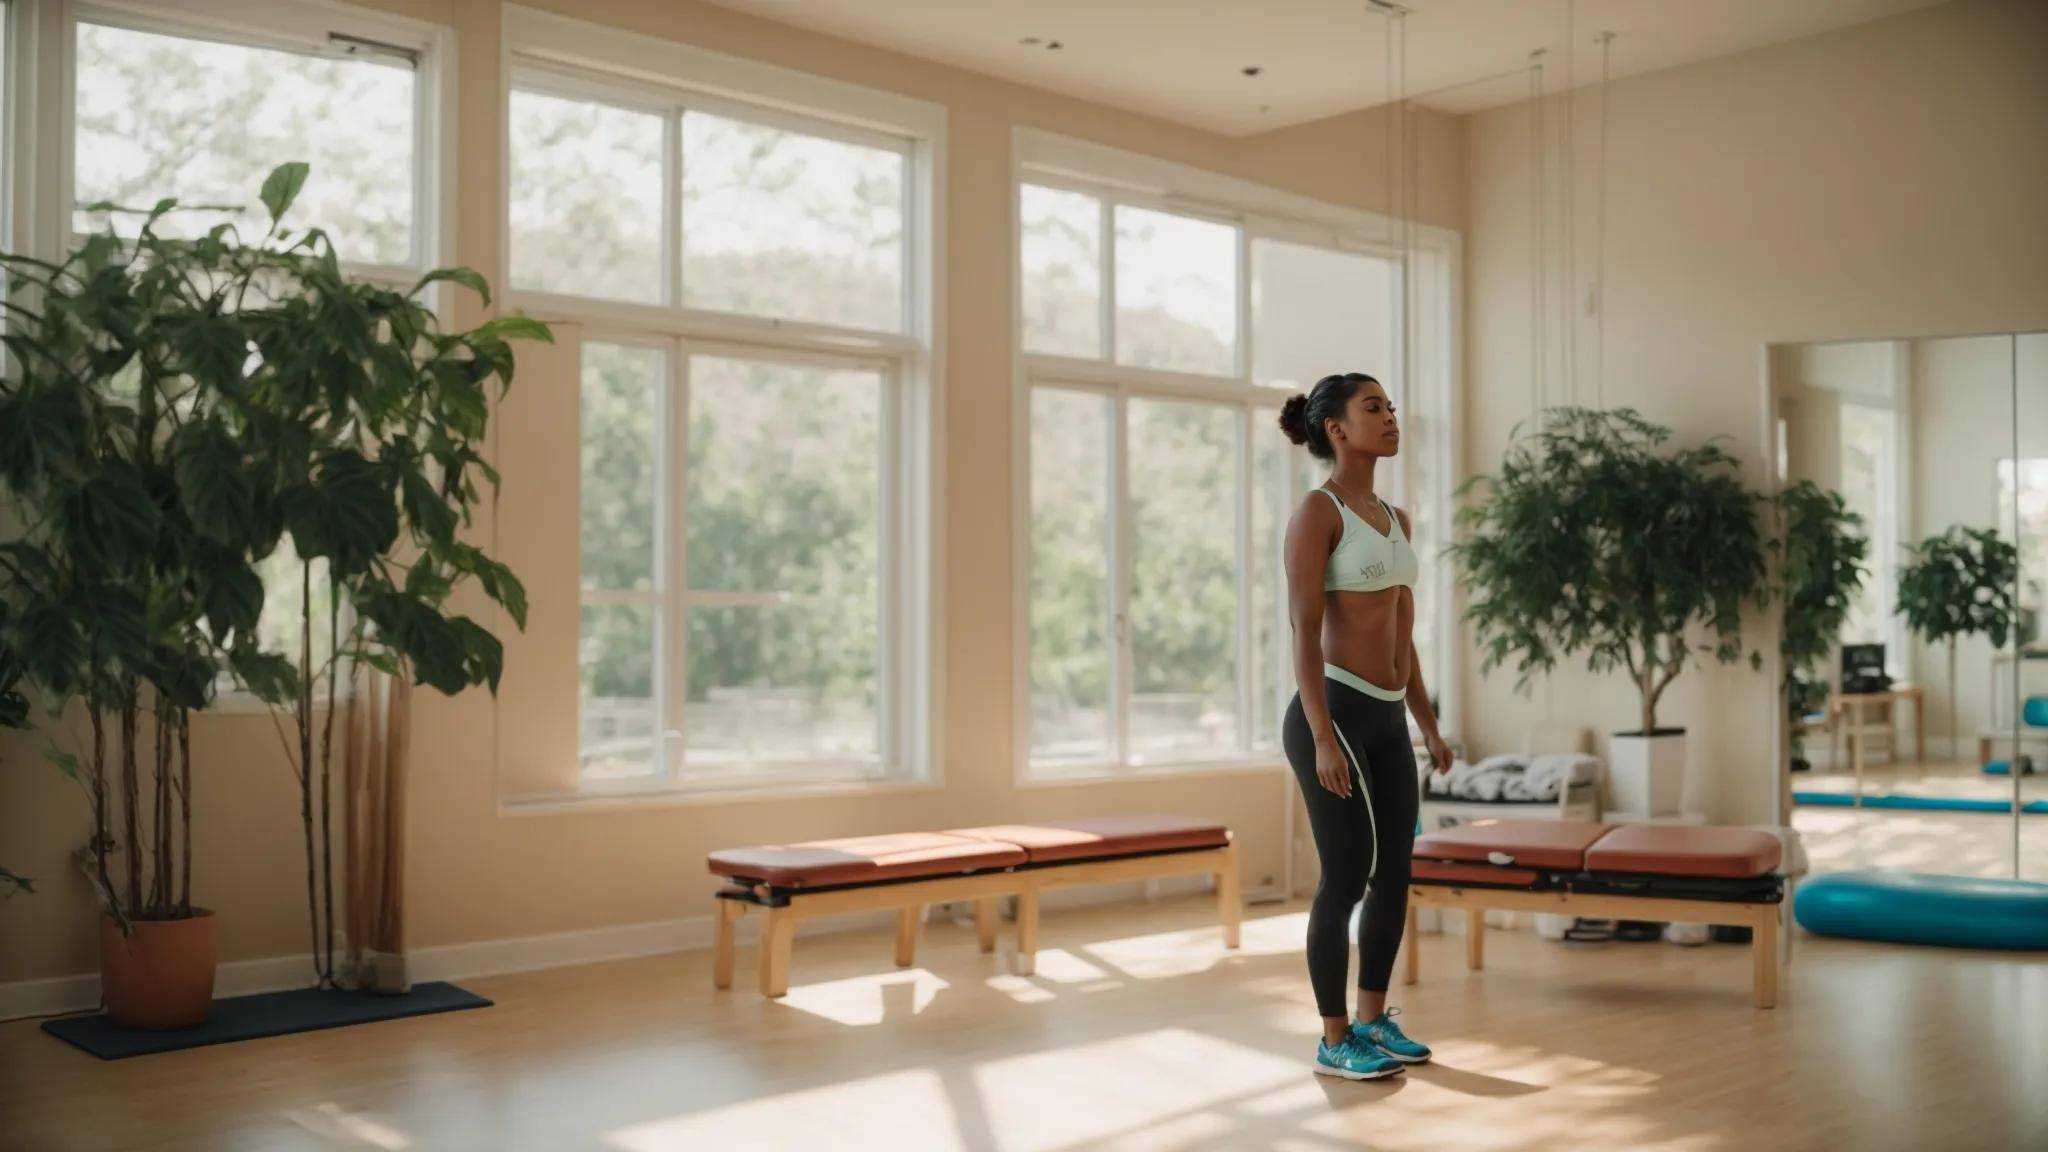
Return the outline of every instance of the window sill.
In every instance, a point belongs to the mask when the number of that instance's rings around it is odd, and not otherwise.
[[[1016,779],[1017,787],[1031,789],[1057,788],[1080,785],[1094,785],[1270,774],[1287,766],[1283,757],[1273,754],[1225,760],[1207,760],[1154,764],[1135,767],[1106,763],[1065,766],[1054,768],[1026,766]]]
[[[498,815],[509,817],[603,810],[706,806],[733,803],[930,792],[944,787],[941,782],[923,778],[909,779],[901,778],[770,783],[741,787],[708,787],[652,778],[593,783],[568,792],[525,794],[498,798]]]

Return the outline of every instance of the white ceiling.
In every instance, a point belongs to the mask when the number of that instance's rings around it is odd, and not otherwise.
[[[1382,103],[1388,99],[1387,22],[1364,0],[711,0],[723,7],[1230,135],[1247,135]],[[1546,90],[1560,90],[1565,82],[1564,44],[1573,43],[1572,82],[1579,86],[1598,81],[1600,58],[1595,34],[1613,30],[1612,73],[1616,78],[1738,52],[1929,6],[1940,0],[1403,0],[1413,12],[1407,19],[1407,91],[1436,109],[1463,114],[1526,97],[1529,53],[1546,47]],[[1022,37],[1061,42],[1058,52],[1019,44]],[[1241,74],[1248,65],[1263,69],[1255,78]]]

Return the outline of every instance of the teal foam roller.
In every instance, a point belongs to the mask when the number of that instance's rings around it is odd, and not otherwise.
[[[2024,724],[2034,727],[2048,727],[2048,696],[2034,696],[2027,699],[2023,707],[2022,716]]]
[[[1823,874],[1799,885],[1794,902],[1794,917],[1805,930],[1823,935],[1898,943],[2006,950],[2048,950],[2048,884],[2020,880],[1890,872],[1845,872]]]

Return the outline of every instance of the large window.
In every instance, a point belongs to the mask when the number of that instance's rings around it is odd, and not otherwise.
[[[337,41],[329,54],[204,39],[81,20],[76,26],[73,167],[74,231],[88,231],[109,219],[89,207],[103,202],[142,210],[169,196],[189,205],[239,206],[238,210],[174,215],[159,224],[165,231],[195,234],[229,218],[253,241],[268,225],[255,193],[272,167],[289,160],[306,160],[312,170],[289,223],[324,228],[345,260],[358,265],[412,266],[423,262],[418,157],[420,92],[413,58],[402,51],[366,53],[353,41]],[[140,217],[112,215],[116,228],[132,229]]]
[[[539,69],[520,71],[508,111],[510,267],[514,287],[548,295],[597,298],[844,330],[902,334],[909,319],[911,142],[821,123],[793,127],[786,115],[677,94],[631,92]]]
[[[288,161],[306,161],[312,170],[285,223],[294,230],[322,228],[351,273],[393,284],[409,284],[435,260],[434,175],[427,161],[436,99],[434,36],[410,25],[341,14],[323,6],[279,2],[259,12],[246,5],[186,3],[155,11],[144,6],[76,15],[68,25],[73,79],[69,122],[44,120],[69,137],[68,209],[60,243],[69,248],[106,226],[131,236],[142,216],[98,207],[146,209],[173,197],[186,208],[157,222],[162,234],[195,236],[227,220],[251,243],[270,227],[257,193],[271,168]],[[324,565],[316,562],[308,580],[288,537],[256,566],[266,591],[259,633],[265,649],[295,651],[301,642],[303,601],[312,595],[316,664],[332,649]]]
[[[919,140],[547,64],[517,64],[508,109],[509,242],[513,290],[524,304],[581,321],[581,473],[580,768],[586,788],[674,786],[705,790],[920,776],[927,596],[918,414],[926,350],[915,311],[928,270],[919,265]]]
[[[1341,248],[1330,236],[1272,235],[1223,213],[1199,216],[1065,180],[1019,183],[1019,338],[1025,360],[1028,475],[1024,641],[1028,771],[1045,777],[1274,759],[1280,709],[1292,690],[1280,541],[1301,492],[1320,478],[1275,425],[1279,401],[1332,371],[1369,371],[1387,383],[1409,422],[1411,451],[1383,477],[1382,491],[1409,511],[1426,565],[1416,637],[1436,687],[1449,681],[1434,659],[1439,481],[1445,416],[1439,388],[1417,386],[1401,368],[1400,262],[1389,253]]]

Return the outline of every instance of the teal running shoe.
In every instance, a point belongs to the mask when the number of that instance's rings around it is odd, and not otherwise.
[[[1395,1060],[1405,1064],[1417,1064],[1427,1062],[1433,1053],[1429,1047],[1406,1036],[1393,1017],[1401,1013],[1399,1008],[1389,1008],[1371,1022],[1353,1021],[1351,1025],[1351,1040],[1373,1046]]]
[[[1352,1080],[1367,1080],[1387,1077],[1404,1072],[1404,1064],[1362,1040],[1354,1033],[1341,1040],[1334,1047],[1320,1040],[1314,1070],[1318,1074]]]

